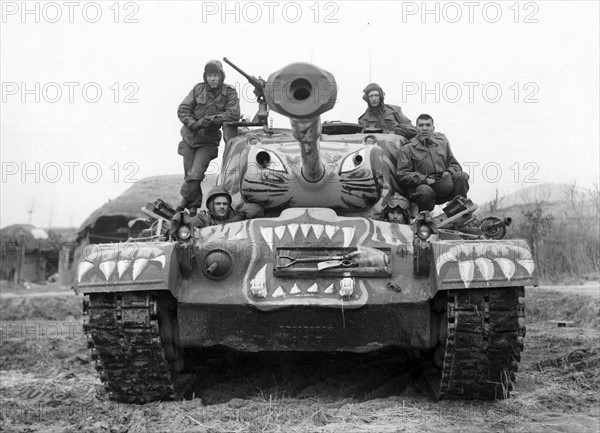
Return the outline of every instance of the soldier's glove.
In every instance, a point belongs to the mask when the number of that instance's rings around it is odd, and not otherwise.
[[[211,125],[212,126],[219,128],[222,126],[223,122],[221,118],[220,117],[216,117],[212,120]]]
[[[199,126],[197,126],[197,129],[205,129],[209,127],[211,123],[211,119],[208,117],[203,117],[202,119],[198,120],[199,121],[195,123]]]
[[[183,225],[191,225],[191,217],[187,213],[183,212],[177,212],[173,217],[170,222],[169,231],[169,236],[172,238],[176,238],[178,229]]]
[[[198,129],[197,121],[193,120],[191,120],[187,122],[186,125],[189,128],[194,132]]]

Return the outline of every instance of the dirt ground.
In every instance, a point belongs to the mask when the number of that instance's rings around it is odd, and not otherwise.
[[[496,402],[435,402],[416,362],[403,360],[401,354],[391,351],[359,356],[346,354],[286,354],[281,356],[226,354],[217,367],[195,383],[193,399],[179,402],[160,402],[143,405],[120,404],[109,400],[89,360],[81,328],[81,298],[51,285],[37,286],[28,290],[0,285],[0,430],[14,432],[298,432],[573,432],[600,432],[600,288],[597,283],[587,286],[530,288],[526,290],[527,338],[515,388],[510,399]]]

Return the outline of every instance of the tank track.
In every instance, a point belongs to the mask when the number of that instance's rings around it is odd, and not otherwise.
[[[524,346],[524,339],[526,331],[524,319],[524,287],[506,287],[494,289],[457,290],[446,292],[446,308],[441,313],[439,336],[440,343],[436,349],[435,360],[438,368],[434,388],[437,399],[483,399],[488,400],[508,398],[509,396]]]
[[[91,294],[84,299],[83,308],[84,319],[83,328],[86,335],[91,357],[111,399],[129,403],[144,403],[157,400],[178,399],[182,394],[181,386],[176,385],[177,374],[176,370],[180,369],[172,325],[169,316],[169,294],[141,292]]]

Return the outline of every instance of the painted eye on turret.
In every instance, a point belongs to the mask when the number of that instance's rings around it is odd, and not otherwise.
[[[287,171],[284,165],[279,156],[275,153],[269,150],[261,149],[257,149],[256,157],[255,158],[257,166],[263,169],[267,169],[271,171],[280,172],[286,173]]]
[[[362,148],[362,149],[346,156],[341,165],[340,174],[346,173],[354,170],[359,168],[363,163],[365,159],[367,148]]]

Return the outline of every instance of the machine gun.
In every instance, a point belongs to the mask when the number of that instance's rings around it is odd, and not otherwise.
[[[259,109],[255,117],[251,123],[246,122],[234,123],[230,124],[233,126],[263,126],[266,132],[268,128],[267,124],[268,120],[268,107],[265,99],[264,90],[266,83],[260,76],[257,78],[248,74],[241,69],[225,57],[222,59],[248,80],[248,81],[254,88],[254,94],[256,95],[259,106]]]

